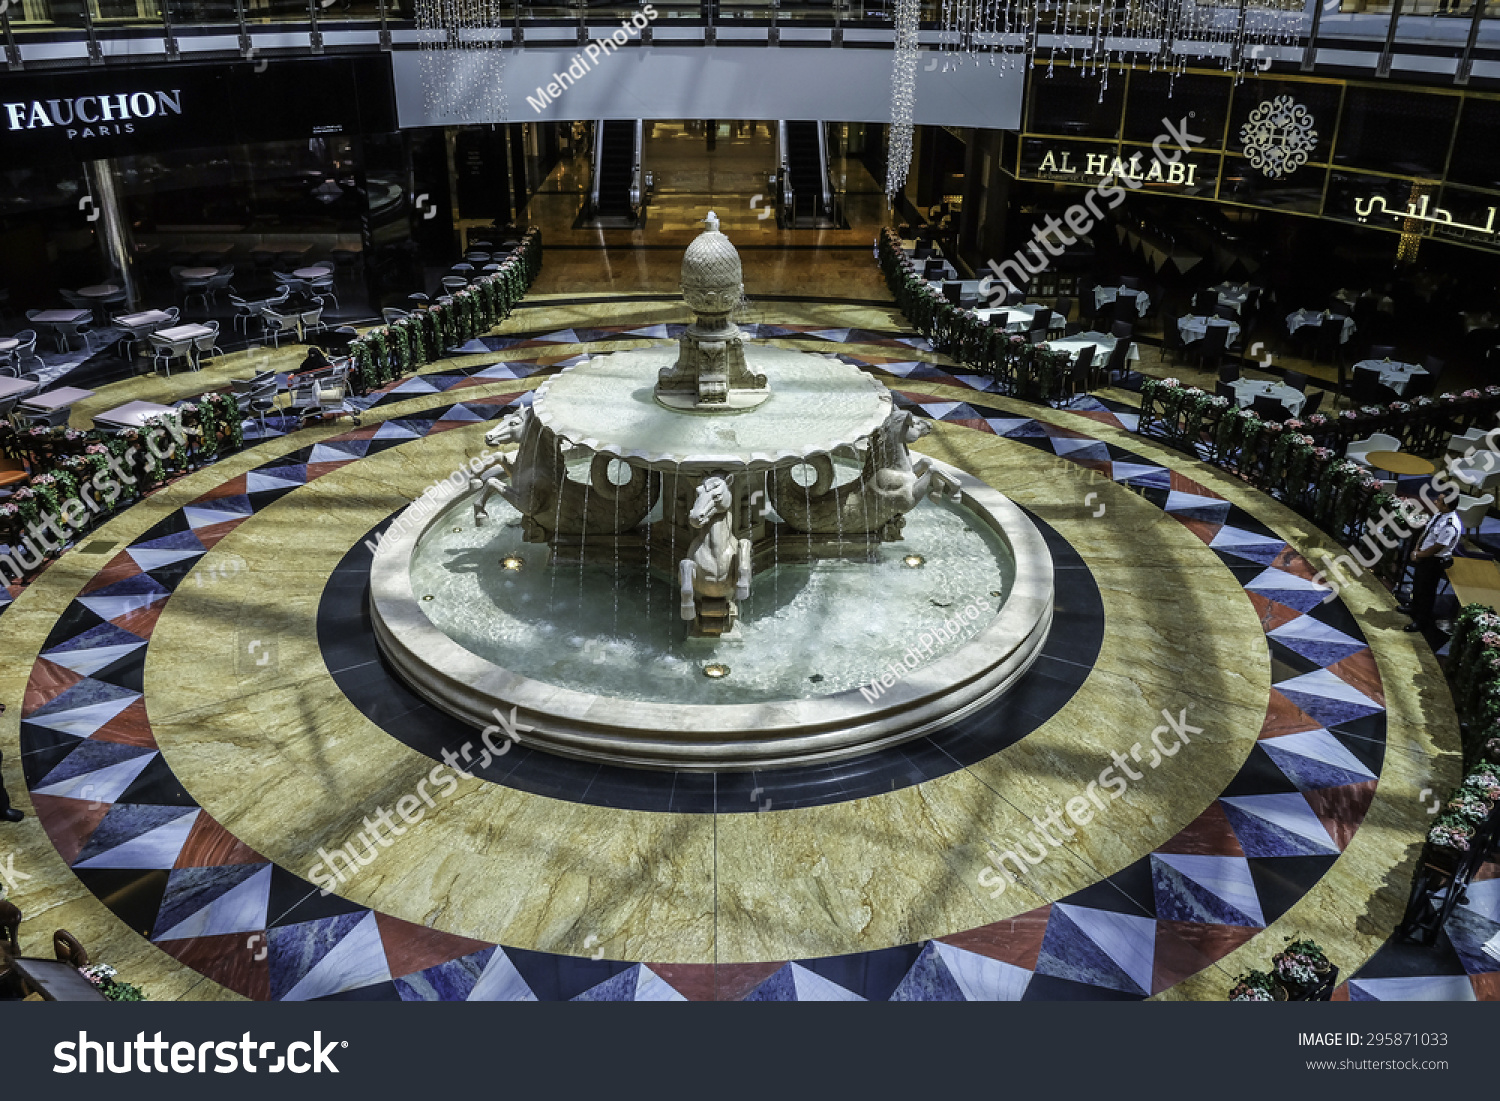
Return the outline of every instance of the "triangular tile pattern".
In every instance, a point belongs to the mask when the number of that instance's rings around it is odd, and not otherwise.
[[[1264,867],[1311,868],[1294,892],[1309,889],[1359,823],[1336,815],[1355,805],[1362,818],[1383,738],[1383,701],[1351,670],[1368,651],[1346,624],[1323,615],[1331,594],[1308,581],[1313,571],[1252,517],[1188,478],[1103,440],[981,405],[898,395],[903,405],[935,418],[1010,438],[1096,470],[1138,491],[1212,547],[1241,578],[1266,623],[1269,641],[1299,658],[1262,737],[1284,742],[1251,756],[1285,780],[1270,794],[1227,794],[1160,850],[1094,888],[1006,923],[899,950],[754,967],[757,977],[743,983],[698,982],[684,965],[623,965],[523,952],[436,934],[330,896],[265,862],[193,807],[97,802],[135,780],[109,771],[158,760],[145,723],[142,744],[118,742],[102,756],[78,758],[59,744],[43,785],[94,779],[87,801],[70,794],[41,795],[61,851],[73,852],[75,865],[168,876],[152,938],[180,959],[248,997],[298,999],[383,996],[414,1000],[536,1000],[540,996],[601,1000],[651,1000],[706,996],[778,1000],[1009,1000],[1056,997],[1140,998],[1156,992],[1218,960],[1287,908],[1268,906],[1256,880]],[[77,602],[76,630],[51,640],[29,687],[23,736],[107,745],[106,734],[140,699],[120,670],[143,652],[154,622],[186,564],[247,517],[308,481],[387,447],[509,411],[511,396],[464,403],[340,435],[276,460],[202,497],[127,549]],[[427,376],[431,392],[560,369],[567,360],[513,361],[465,373]],[[920,348],[926,344],[888,333],[765,326],[761,335]],[[573,339],[676,338],[682,327],[573,331]],[[899,359],[860,365],[883,374],[918,378],[936,374],[925,362]],[[1376,746],[1374,761],[1350,753],[1341,724],[1361,720],[1360,744]],[[1123,428],[1129,413],[1089,401],[1079,411]],[[539,348],[569,334],[550,333],[531,338]],[[217,853],[218,864],[187,855],[189,850]],[[1350,986],[1350,997],[1374,997],[1370,988]],[[1365,791],[1365,801],[1339,799],[1344,791]],[[404,400],[394,389],[369,404]],[[527,340],[483,338],[513,348]]]

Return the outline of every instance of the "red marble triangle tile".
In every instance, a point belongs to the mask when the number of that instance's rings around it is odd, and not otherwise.
[[[1259,738],[1264,739],[1286,734],[1321,728],[1323,724],[1308,715],[1273,687],[1270,691],[1267,715]]]
[[[1482,881],[1496,878],[1500,878],[1500,865],[1495,862],[1484,862],[1476,872],[1474,876],[1474,881]]]
[[[729,964],[716,965],[711,980],[713,987],[707,997],[694,998],[681,988],[658,966],[652,965],[653,970],[691,1000],[710,1000],[716,996],[718,1001],[738,1001],[743,999],[772,975],[785,966],[786,962],[765,962],[761,963]]]
[[[1378,783],[1376,779],[1361,783],[1304,791],[1303,796],[1341,851],[1346,849],[1367,813]]]
[[[339,469],[356,460],[352,458],[348,460],[332,461],[310,462],[306,465],[307,479],[309,483],[326,474]]]
[[[166,596],[147,607],[130,612],[110,620],[110,622],[140,637],[149,639],[167,603]]]
[[[1074,414],[1115,428],[1124,428],[1116,414],[1106,410],[1080,410]]]
[[[1157,924],[1153,962],[1152,993],[1158,993],[1205,969],[1237,949],[1261,931],[1258,927],[1159,920]],[[1229,984],[1226,979],[1225,995]]]
[[[227,481],[196,498],[194,503],[219,499],[232,496],[242,496],[247,493],[246,484],[246,474],[241,474]]]
[[[491,378],[486,378],[475,376],[469,376],[458,381],[445,392],[466,388],[470,388],[482,386],[492,385],[498,380]]]
[[[396,978],[475,953],[491,946],[488,942],[461,937],[415,924],[379,912],[375,915],[391,976]]]
[[[990,924],[968,931],[938,938],[946,944],[1028,970],[1035,970],[1051,909],[1049,904],[1007,920]]]
[[[1272,560],[1271,567],[1311,581],[1319,571],[1302,555],[1290,547],[1286,547]]]
[[[1172,517],[1207,544],[1211,543],[1224,525],[1219,522],[1174,516]]]
[[[1210,498],[1223,499],[1220,495],[1188,477],[1174,470],[1169,470],[1169,488],[1174,491]]]
[[[24,717],[53,700],[65,691],[85,679],[83,675],[40,657],[33,666],[22,704],[22,716]]]
[[[1091,440],[1095,438],[1085,432],[1038,421],[1039,426],[1043,429],[1046,435],[1051,438],[1076,439],[1086,439]]]
[[[92,734],[91,739],[146,748],[157,748],[154,733],[147,713],[143,698],[138,698]]]
[[[428,433],[429,436],[438,433],[460,428],[471,427],[477,423],[484,423],[467,420],[463,421],[457,420],[440,420],[434,422]]]
[[[270,1001],[269,958],[264,934],[231,933],[212,936],[154,942],[157,946],[186,966],[251,1000]]]
[[[382,426],[378,424],[361,426],[345,433],[340,434],[321,441],[326,444],[372,439]]]
[[[212,549],[216,544],[239,526],[247,517],[238,517],[234,519],[198,528],[193,532],[206,549]]]
[[[1098,472],[1112,480],[1113,469],[1113,460],[1086,459],[1072,460],[1076,466]]]
[[[715,976],[715,964],[668,964],[648,963],[647,966],[671,987],[690,1001],[706,1002],[715,1000],[716,991]],[[737,996],[742,997],[762,981],[763,976],[749,983]],[[773,971],[781,965],[770,965]]]
[[[1469,976],[1471,984],[1479,1001],[1500,1001],[1500,972],[1488,972]]]
[[[1333,991],[1330,1000],[1334,1002],[1346,1002],[1350,1000],[1348,985],[1346,981],[1337,985]]]
[[[67,865],[74,862],[101,820],[111,809],[112,804],[49,795],[31,795],[31,801],[37,817],[52,843]]]
[[[1216,799],[1196,819],[1155,851],[1168,855],[1203,855],[1244,857],[1244,852],[1221,804]]]
[[[1372,653],[1367,648],[1326,667],[1328,671],[1367,696],[1381,707],[1385,707],[1385,698],[1381,679]]]
[[[102,569],[84,585],[79,595],[86,595],[122,580],[139,575],[142,571],[137,563],[126,551],[122,550]]]
[[[944,423],[958,425],[990,434],[994,434],[994,429],[982,418],[955,418],[945,421]]]
[[[1255,609],[1265,631],[1269,632],[1305,614],[1259,593],[1247,591],[1245,591]]]
[[[264,863],[266,859],[230,833],[204,810],[200,812],[174,864],[174,868],[207,867]]]

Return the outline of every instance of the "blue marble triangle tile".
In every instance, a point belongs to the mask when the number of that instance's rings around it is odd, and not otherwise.
[[[928,942],[918,959],[890,997],[890,1001],[966,1001],[963,993],[939,955],[935,942]]]
[[[634,1001],[640,966],[636,965],[627,970],[623,971],[598,985],[574,997],[572,1001],[603,1001],[626,1002]]]
[[[33,721],[90,706],[105,703],[132,700],[139,697],[139,693],[102,681],[86,677],[40,707],[27,713],[25,717]]]
[[[1246,914],[1160,859],[1153,857],[1151,861],[1157,918],[1163,920],[1209,924],[1249,926],[1262,926],[1262,922]],[[1248,868],[1244,877],[1249,880]]]
[[[760,984],[742,1000],[751,1002],[772,1001],[797,1001],[795,980],[791,965],[788,964],[779,969]]]
[[[34,787],[40,788],[47,787],[130,760],[155,753],[153,748],[89,739],[76,742],[77,748],[44,776]]]
[[[467,956],[456,959],[395,979],[395,985],[404,1001],[464,1001],[469,997],[496,948],[490,947]]]
[[[246,864],[240,865],[197,867],[175,869],[170,872],[167,888],[158,912],[152,938],[158,937],[171,931],[185,920],[265,870],[267,864]],[[262,914],[261,927],[265,920]]]
[[[193,811],[178,807],[125,804],[117,804],[110,809],[93,833],[74,863],[83,863],[143,834],[181,818]]]
[[[271,998],[278,1001],[296,986],[340,941],[362,922],[370,911],[362,910],[294,925],[273,928],[267,933],[271,981]]]
[[[1128,975],[1057,906],[1051,912],[1038,959],[1036,972],[1085,984],[1133,993],[1147,993]]]

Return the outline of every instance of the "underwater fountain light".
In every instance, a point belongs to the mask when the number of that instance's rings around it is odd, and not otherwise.
[[[730,669],[726,664],[716,662],[707,664],[703,668],[703,674],[711,679],[721,679],[729,675]]]
[[[502,559],[500,563],[505,570],[513,572],[519,572],[524,566],[524,559],[518,556],[511,555]]]
[[[907,554],[902,560],[903,564],[909,568],[919,568],[925,564],[925,557],[915,554]]]

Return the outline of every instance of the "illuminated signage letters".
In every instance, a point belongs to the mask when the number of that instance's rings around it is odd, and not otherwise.
[[[1060,151],[1048,150],[1037,169],[1037,173],[1087,177],[1099,179],[1117,178],[1142,184],[1157,183],[1168,185],[1195,186],[1197,165],[1184,163],[1180,158],[1176,163],[1165,163],[1159,158],[1150,158],[1149,167],[1143,166],[1144,152],[1137,152],[1126,158],[1104,153],[1080,154],[1085,162],[1081,168],[1073,159],[1073,151],[1065,149]]]
[[[181,89],[82,96],[74,98],[7,102],[3,104],[4,117],[9,131],[48,129],[62,129],[69,139],[135,133],[135,121],[182,114]]]

